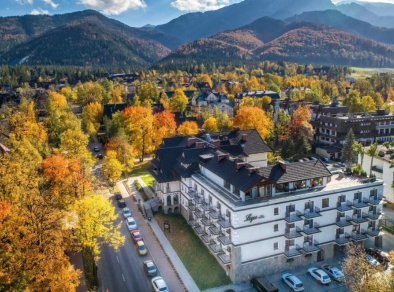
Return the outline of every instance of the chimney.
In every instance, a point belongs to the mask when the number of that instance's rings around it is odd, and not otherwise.
[[[196,148],[203,148],[205,143],[206,142],[198,141],[196,143]]]
[[[242,142],[246,142],[247,140],[247,134],[242,134],[241,136],[241,140]]]
[[[252,175],[252,174],[257,172],[258,168],[258,167],[249,166],[247,169],[248,169],[250,175]]]
[[[218,139],[214,139],[216,140],[211,140],[211,144],[216,147],[220,147],[220,140]]]
[[[244,162],[236,162],[236,166],[237,170],[239,170],[245,166],[246,166],[246,163]]]
[[[233,128],[233,132],[237,132],[240,131],[240,127],[238,126],[234,126]]]
[[[196,138],[192,137],[189,137],[187,140],[187,147],[191,147],[196,141]]]
[[[219,162],[229,157],[229,154],[227,153],[223,153],[221,152],[217,154],[217,156],[218,162]]]
[[[278,165],[280,166],[284,173],[285,171],[286,173],[286,163],[284,161],[280,160],[279,162],[278,160]]]

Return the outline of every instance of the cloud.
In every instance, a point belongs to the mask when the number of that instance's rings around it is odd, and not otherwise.
[[[59,4],[54,2],[53,0],[42,0],[43,2],[49,5],[54,9],[58,8]],[[34,0],[30,0],[28,1],[32,1]]]
[[[176,0],[172,2],[171,1],[171,5],[177,9],[181,11],[186,11],[190,12],[203,11],[215,10],[221,8],[230,4],[237,1],[225,0]]]
[[[32,15],[47,15],[50,13],[48,12],[50,11],[46,10],[40,8],[36,8],[38,9],[34,9],[29,13]]]
[[[106,14],[111,15],[117,15],[121,13],[130,9],[135,9],[142,8],[146,6],[144,0],[80,0],[79,3],[84,5],[89,8],[94,9],[101,11]]]
[[[29,5],[33,4],[34,1],[32,0],[16,0],[16,2],[18,2],[20,4],[31,4]]]

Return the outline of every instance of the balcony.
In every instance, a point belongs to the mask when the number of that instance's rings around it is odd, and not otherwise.
[[[220,215],[220,214],[216,209],[212,208],[211,208],[209,212],[209,214],[210,218],[215,220],[219,219]]]
[[[321,232],[319,228],[319,224],[318,223],[314,223],[313,226],[308,225],[304,225],[302,230],[301,231],[303,234],[308,235],[309,235]]]
[[[201,221],[201,223],[205,226],[210,226],[212,222],[208,219],[210,218],[204,217],[203,218]]]
[[[301,255],[300,248],[297,244],[296,248],[288,248],[284,253],[287,258],[292,258],[298,256],[300,256]]]
[[[318,243],[315,239],[313,242],[304,242],[303,246],[302,247],[302,251],[305,253],[310,253],[319,251],[321,249],[318,247]]]
[[[204,202],[203,202],[201,206],[202,210],[205,211],[209,211],[211,207],[208,203]]]
[[[211,241],[211,245],[210,243],[209,248],[210,248],[212,252],[217,253],[221,251],[222,251],[220,244],[217,243],[213,241]]]
[[[374,237],[378,236],[380,232],[380,228],[375,228],[371,227],[367,229],[367,235],[370,237]]]
[[[320,211],[321,210],[317,207],[313,207],[315,208],[308,208],[304,210],[304,214],[300,217],[303,217],[305,219],[310,219],[315,218],[321,216]]]
[[[188,224],[193,227],[197,225],[195,224],[197,224],[199,223],[195,220],[193,219],[189,221],[188,220]]]
[[[218,220],[218,223],[221,227],[226,229],[231,227],[231,224],[229,220],[222,217]]]
[[[195,232],[199,235],[203,234],[204,233],[204,229],[201,225],[197,224],[194,226],[194,228]]]
[[[228,245],[232,243],[230,236],[223,234],[221,234],[218,238],[219,242],[223,244],[224,245]]]
[[[336,224],[339,227],[343,228],[344,227],[349,226],[353,223],[350,222],[352,218],[349,216],[345,216],[347,217],[337,217]]]
[[[367,235],[365,233],[367,232],[352,232],[350,237],[351,237],[352,240],[357,242],[358,241],[362,241],[366,239],[367,239]]]
[[[368,216],[366,213],[362,213],[362,215],[360,216],[356,214],[352,215],[351,220],[351,222],[355,225],[357,225],[368,221],[367,215]]]
[[[368,201],[368,205],[372,206],[376,206],[379,205],[382,201],[382,196],[375,196],[377,197],[371,196]]]
[[[204,200],[201,196],[197,195],[195,197],[194,195],[194,200],[196,205],[201,205],[204,201]]]
[[[206,233],[204,233],[201,237],[205,243],[209,243],[211,239],[210,237],[212,237]]]
[[[302,221],[303,219],[301,217],[301,212],[297,211],[293,211],[295,212],[287,212],[286,214],[285,221],[289,223],[293,223],[298,221]]]
[[[204,214],[203,213],[200,209],[197,208],[195,212],[196,213],[194,213],[196,218],[202,218]]]
[[[197,195],[197,192],[194,190],[190,190],[186,193],[188,194],[190,198],[195,198],[193,197]]]
[[[336,209],[340,212],[345,212],[351,210],[352,210],[352,205],[353,203],[349,201],[345,201],[347,202],[339,202],[337,203],[337,207]]]
[[[222,252],[218,254],[219,259],[223,262],[222,263],[226,265],[231,263],[231,256],[227,254],[222,251]]]
[[[368,207],[368,200],[367,200],[363,198],[362,200],[356,199],[353,201],[353,206],[352,204],[353,209],[360,209],[366,207]]]
[[[188,208],[190,211],[195,211],[196,209],[196,205],[194,203],[190,202],[189,201]]]
[[[299,232],[301,232],[301,229],[298,227],[295,228],[287,229],[284,235],[287,239],[291,239],[299,237],[300,237],[303,235]]]
[[[345,234],[341,234],[337,235],[335,241],[337,245],[342,246],[348,244],[350,241],[350,234],[346,233]]]
[[[212,235],[219,235],[221,232],[220,228],[214,225],[211,225],[208,229]]]
[[[380,218],[382,214],[381,210],[378,210],[374,211],[369,211],[368,214],[367,218],[371,221],[374,221],[380,219]]]

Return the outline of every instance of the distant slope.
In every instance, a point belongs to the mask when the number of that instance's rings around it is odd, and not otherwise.
[[[157,61],[168,54],[170,50],[159,43],[146,37],[142,37],[128,29],[128,26],[120,27],[109,22],[103,22],[101,17],[92,16],[90,17],[81,19],[45,32],[29,41],[19,44],[0,57],[3,62],[13,64],[21,63],[34,64],[80,65],[99,66],[145,66]]]
[[[296,22],[298,21],[315,23],[325,25],[344,31],[367,38],[386,43],[390,44],[394,44],[394,29],[385,28],[379,27],[374,26],[368,23],[348,16],[336,10],[328,10],[322,11],[305,12],[301,14],[287,19],[288,22]]]
[[[329,0],[246,0],[245,1],[222,8],[218,10],[201,13],[189,13],[181,16],[163,25],[156,26],[156,29],[166,34],[177,38],[182,42],[187,42],[199,39],[199,38],[208,37],[223,31],[235,29],[248,24],[264,16],[283,19],[307,11],[334,9],[335,7]]]
[[[394,46],[383,44],[325,26],[308,23],[298,22],[287,24],[286,22],[265,17],[239,29],[217,34],[209,38],[193,42],[182,46],[165,58],[162,63],[184,60],[184,62],[208,60],[216,59],[218,61],[230,60],[236,62],[243,60],[282,60],[306,63],[329,64],[338,64],[358,66],[375,66],[379,67],[386,66],[390,67],[394,66]]]

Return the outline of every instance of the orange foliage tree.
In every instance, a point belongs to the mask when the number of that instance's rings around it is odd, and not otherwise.
[[[175,115],[172,113],[167,111],[163,111],[154,115],[153,127],[154,129],[154,134],[153,138],[155,147],[159,146],[162,142],[163,139],[166,138],[173,136],[176,134],[176,128]]]
[[[256,129],[259,133],[263,139],[266,139],[271,133],[273,127],[273,123],[271,118],[267,115],[265,111],[259,108],[255,107],[245,106],[241,106],[237,112],[236,116],[234,118],[234,123],[233,121],[234,126],[239,126],[242,130],[251,129]]]

